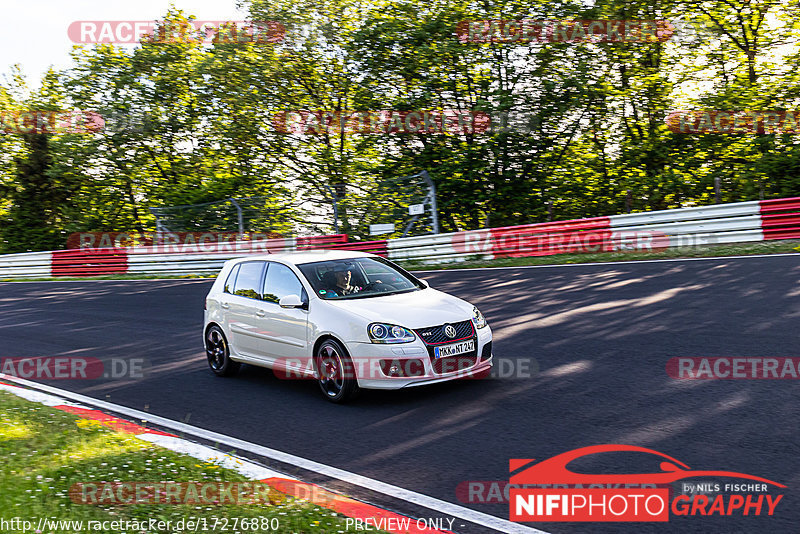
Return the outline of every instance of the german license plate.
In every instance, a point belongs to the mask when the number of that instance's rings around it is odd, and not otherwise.
[[[436,359],[458,355],[470,352],[475,350],[474,339],[462,342],[443,346],[434,347],[434,355]]]

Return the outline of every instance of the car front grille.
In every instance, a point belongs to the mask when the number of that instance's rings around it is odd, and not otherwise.
[[[437,345],[456,342],[457,341],[467,339],[474,336],[475,332],[471,320],[451,324],[456,329],[456,335],[452,338],[446,335],[444,331],[448,324],[425,328],[414,330],[426,345]]]
[[[456,335],[452,338],[443,333],[448,323],[432,327],[414,330],[420,338],[426,344],[434,373],[443,374],[468,369],[476,365],[478,357],[477,350],[478,340],[471,319],[456,323],[449,323],[456,329]],[[476,349],[467,353],[436,359],[434,350],[436,346],[468,340],[473,339]]]

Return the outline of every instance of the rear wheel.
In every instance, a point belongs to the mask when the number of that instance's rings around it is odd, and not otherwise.
[[[219,376],[229,376],[234,374],[240,369],[240,363],[234,361],[230,359],[229,347],[223,331],[218,326],[214,325],[207,330],[205,337],[205,347],[209,366],[214,373]]]
[[[341,344],[334,340],[330,339],[323,342],[318,349],[315,356],[315,361],[318,373],[318,382],[321,390],[326,399],[335,403],[343,403],[354,398],[359,392],[354,365]]]

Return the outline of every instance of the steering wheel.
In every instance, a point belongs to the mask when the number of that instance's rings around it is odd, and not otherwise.
[[[396,289],[395,287],[389,284],[384,283],[381,281],[378,280],[371,282],[364,286],[362,290],[367,290],[374,289],[380,292],[385,292],[392,291]]]

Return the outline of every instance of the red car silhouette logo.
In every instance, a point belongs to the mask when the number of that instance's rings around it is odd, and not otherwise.
[[[637,484],[668,484],[685,478],[713,476],[746,479],[763,482],[785,489],[785,485],[760,477],[736,472],[713,470],[692,470],[689,466],[670,456],[655,450],[637,446],[613,444],[584,447],[563,453],[538,463],[510,477],[511,484]],[[661,472],[630,474],[584,474],[571,471],[566,466],[571,462],[581,457],[604,452],[641,452],[659,456],[667,460],[660,463]],[[511,472],[535,460],[510,460],[510,470]]]

